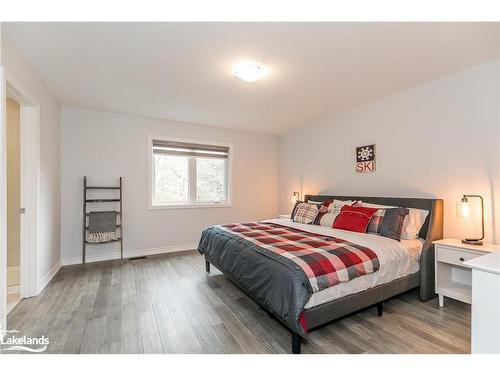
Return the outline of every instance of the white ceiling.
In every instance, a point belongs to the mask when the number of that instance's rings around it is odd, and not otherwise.
[[[311,124],[377,98],[459,70],[497,56],[499,44],[498,24],[494,23],[104,23],[2,23],[3,31],[7,38],[36,69],[62,104],[67,105],[142,115],[166,119],[278,134],[300,126]],[[256,83],[245,83],[232,75],[231,66],[242,59],[258,60],[268,68],[266,78]]]

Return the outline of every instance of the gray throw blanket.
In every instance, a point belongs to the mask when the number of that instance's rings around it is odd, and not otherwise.
[[[199,252],[204,255],[209,262],[228,276],[270,312],[285,324],[293,332],[305,337],[306,331],[300,322],[304,308],[312,293],[311,285],[303,270],[288,259],[271,252],[219,227],[215,226],[203,231],[198,248]]]
[[[89,232],[93,233],[100,232],[107,232],[116,231],[116,211],[104,211],[100,212],[89,212]]]
[[[89,212],[89,228],[87,237],[87,241],[90,242],[96,243],[113,241],[119,238],[116,231],[117,227],[116,222],[116,211],[102,211],[100,212]]]

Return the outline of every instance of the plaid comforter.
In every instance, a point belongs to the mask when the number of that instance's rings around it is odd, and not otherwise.
[[[379,269],[379,261],[376,254],[370,249],[347,241],[332,237],[306,232],[298,229],[287,227],[272,223],[256,222],[229,224],[216,227],[254,244],[262,249],[286,258],[290,260],[306,274],[313,292],[327,288],[363,275],[375,272]]]

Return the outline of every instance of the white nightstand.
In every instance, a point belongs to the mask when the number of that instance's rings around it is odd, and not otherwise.
[[[279,216],[278,214],[278,219],[288,219],[292,218],[290,216],[290,214],[280,214]]]
[[[481,246],[464,244],[459,239],[442,239],[434,242],[435,248],[435,291],[439,298],[439,306],[444,307],[444,296],[451,298],[470,304],[471,304],[472,286],[472,273],[470,268],[464,262],[492,252],[496,252],[500,251],[500,245],[491,245],[485,244]]]

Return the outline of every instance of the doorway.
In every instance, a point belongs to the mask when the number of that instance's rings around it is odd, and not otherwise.
[[[7,314],[11,312],[21,299],[20,288],[21,281],[20,277],[21,257],[21,168],[20,109],[20,104],[12,98],[7,95],[6,106],[6,161],[7,183]]]
[[[0,277],[0,336],[7,325],[7,313],[14,308],[19,299],[25,298],[37,295],[40,291],[39,276],[37,270],[37,256],[38,240],[37,231],[39,219],[38,214],[38,208],[40,192],[40,141],[39,104],[33,95],[12,75],[0,66],[0,96],[2,117],[0,121],[0,148],[6,152],[0,152],[0,264],[2,277]],[[19,162],[15,157],[11,158],[7,156],[8,136],[12,135],[11,129],[7,129],[7,109],[11,113],[18,111],[19,125],[18,135],[19,139]],[[8,186],[17,172],[18,188]],[[20,230],[16,235],[16,224]],[[17,114],[8,117],[16,118]],[[10,167],[7,159],[12,162]]]

